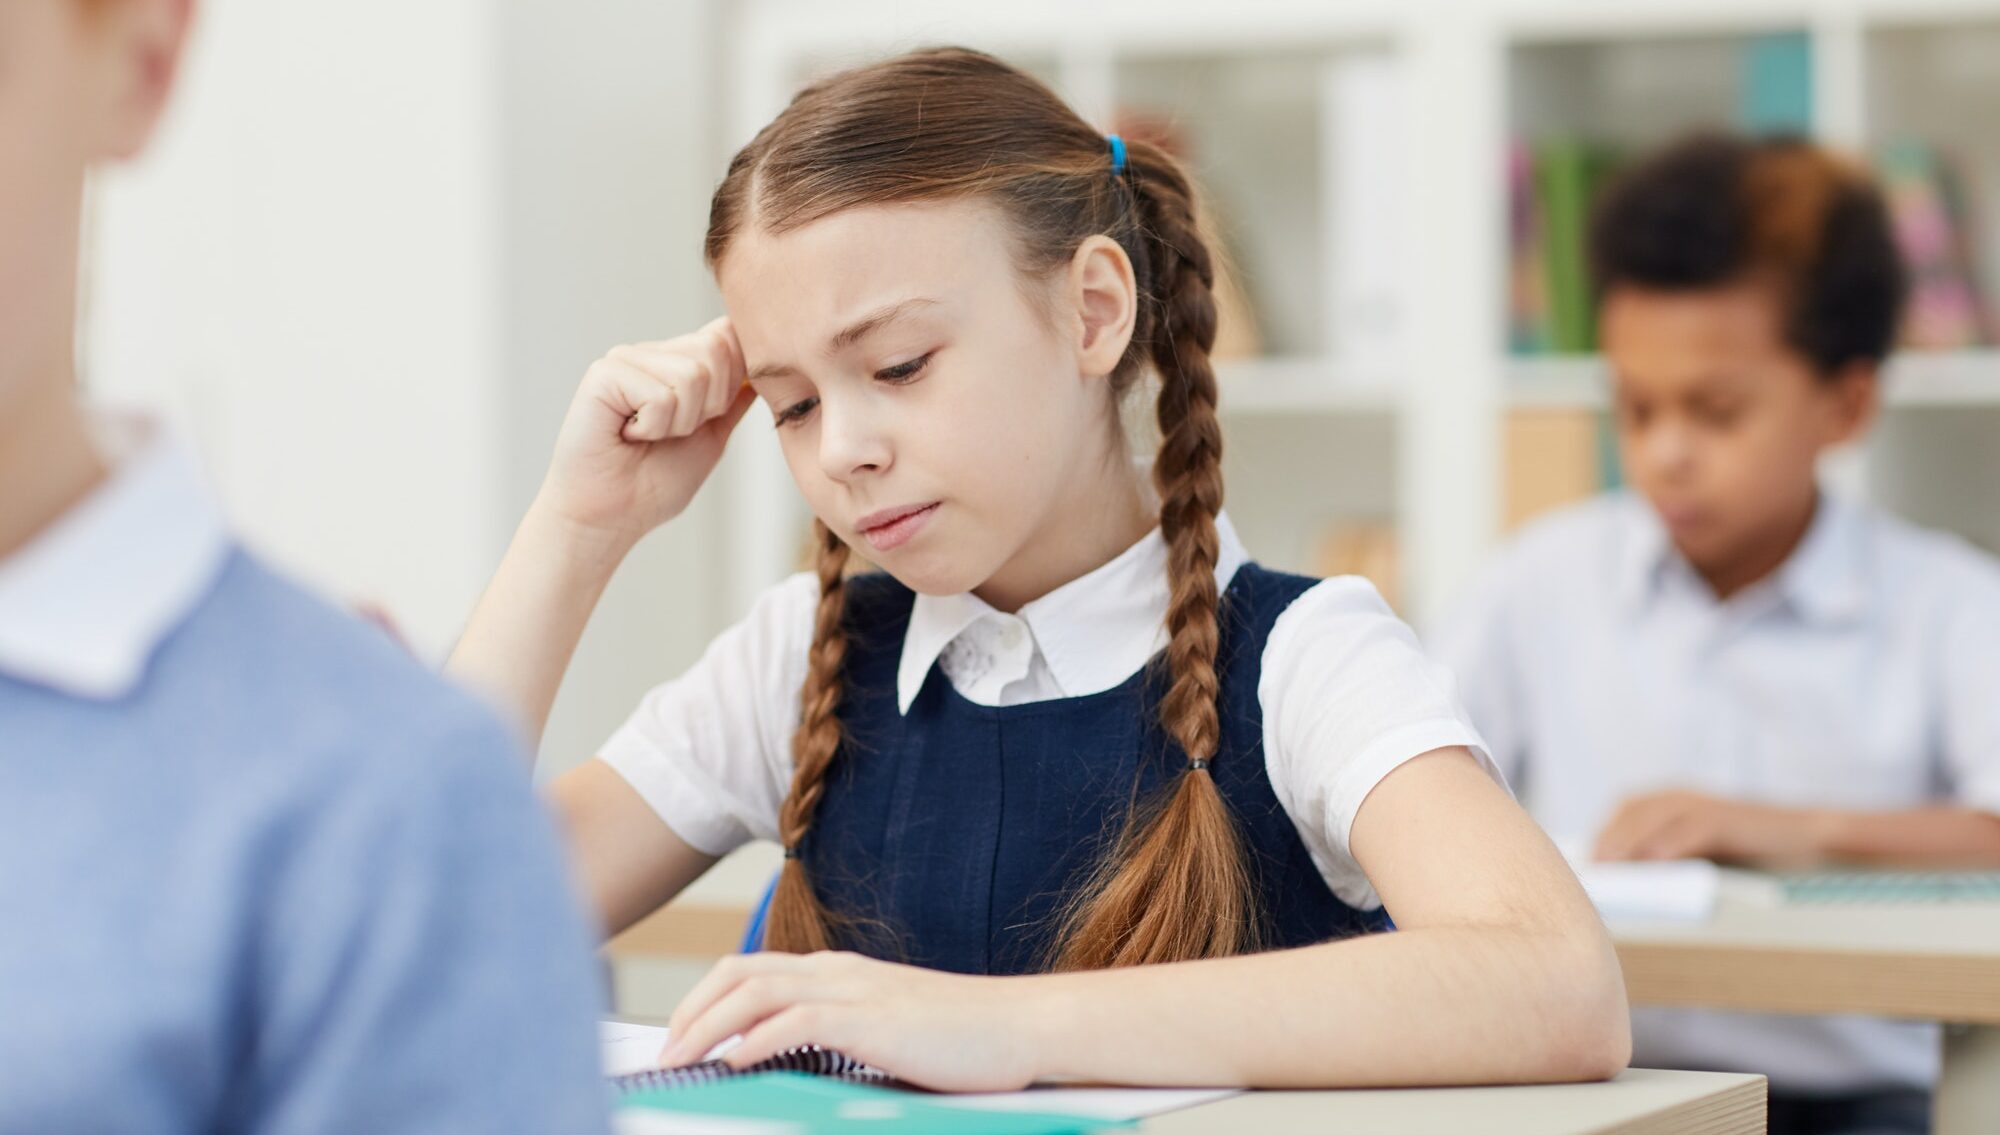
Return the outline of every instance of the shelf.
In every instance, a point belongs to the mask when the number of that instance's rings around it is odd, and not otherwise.
[[[1890,407],[1945,407],[2000,408],[2000,351],[1987,350],[1911,353],[1897,356],[1886,370],[1884,391]]]
[[[1912,352],[1893,357],[1885,372],[1883,391],[1889,408],[1951,407],[2000,409],[2000,350],[1988,349],[1957,352]],[[1596,355],[1511,358],[1506,365],[1506,405],[1511,408],[1605,408],[1609,402],[1603,361]]]
[[[1221,361],[1217,366],[1221,414],[1236,417],[1270,416],[1294,414],[1392,416],[1403,402],[1401,377],[1388,372],[1355,367],[1330,359],[1294,358]]]
[[[1605,408],[1609,402],[1604,363],[1597,355],[1563,355],[1559,356],[1509,358],[1505,368],[1505,406],[1522,409]]]

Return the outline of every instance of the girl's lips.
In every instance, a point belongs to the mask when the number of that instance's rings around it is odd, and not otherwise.
[[[859,526],[862,535],[876,551],[887,551],[906,543],[922,529],[940,505],[937,501],[926,505],[874,514],[863,519],[872,523]]]

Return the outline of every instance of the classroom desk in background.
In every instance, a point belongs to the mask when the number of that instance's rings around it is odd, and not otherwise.
[[[1993,1135],[2000,1130],[2000,902],[1786,904],[1725,884],[1713,918],[1701,924],[1619,924],[1612,927],[1632,1004],[1805,1014],[1848,1013],[1944,1022],[1944,1064],[1934,1109],[1934,1135]]]

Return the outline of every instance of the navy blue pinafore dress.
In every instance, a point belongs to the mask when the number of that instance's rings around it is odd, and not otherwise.
[[[848,647],[842,719],[847,739],[834,761],[815,821],[798,851],[820,898],[834,911],[866,921],[840,943],[860,952],[937,969],[974,974],[1017,974],[1043,970],[1064,898],[1078,888],[1120,832],[1132,801],[1150,799],[1184,768],[1188,757],[1158,722],[1158,703],[1167,683],[1160,657],[1118,686],[1096,694],[1007,707],[980,706],[962,697],[935,665],[906,716],[897,707],[897,670],[915,594],[885,574],[850,580],[846,605]],[[1244,564],[1221,597],[1219,653],[1221,740],[1211,771],[1246,840],[1269,945],[1286,948],[1387,928],[1381,911],[1357,911],[1332,894],[1274,793],[1266,771],[1258,684],[1265,643],[1281,613],[1317,581]]]

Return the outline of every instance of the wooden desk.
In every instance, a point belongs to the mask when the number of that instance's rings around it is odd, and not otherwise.
[[[1398,1135],[1455,1135],[1472,1131],[1487,1135],[1761,1135],[1766,1129],[1766,1086],[1762,1077],[1749,1075],[1631,1070],[1610,1083],[1550,1086],[1312,1092],[1253,1092],[1147,1120],[1139,1128],[1148,1135],[1169,1135],[1223,1132],[1257,1132],[1263,1135],[1394,1132]]]
[[[1726,888],[1714,919],[1701,925],[1621,925],[1612,930],[1634,1005],[1699,1007],[1776,1013],[1854,1013],[1945,1022],[1943,1073],[1937,1095],[1934,1130],[1939,1135],[1989,1135],[2000,1130],[2000,903],[1781,905]]]

